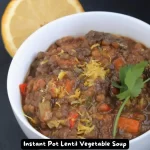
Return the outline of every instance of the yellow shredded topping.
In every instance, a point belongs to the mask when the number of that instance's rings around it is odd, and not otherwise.
[[[65,91],[63,86],[60,86],[55,88],[56,96],[60,98],[64,97],[66,92],[67,91]]]
[[[84,99],[79,98],[78,100],[71,101],[71,105],[76,104],[81,104],[86,100]]]
[[[64,97],[66,93],[66,91],[63,86],[60,86],[59,88],[60,90],[58,96],[60,98]]]
[[[93,45],[92,44],[91,49],[94,49],[96,47],[101,46],[99,45],[101,44],[97,43]]]
[[[70,98],[79,98],[81,92],[80,89],[76,89],[75,92],[75,94],[70,96]]]
[[[60,55],[64,53],[64,50],[61,50],[61,52],[57,54]]]
[[[67,73],[65,71],[61,70],[58,76],[58,79],[61,80],[62,80]]]
[[[80,139],[86,139],[82,136],[76,136]]]
[[[56,102],[56,106],[57,104],[60,108],[61,106],[59,102],[58,102]]]
[[[36,121],[34,119],[27,115],[23,113],[25,117],[29,119],[32,123],[36,124]]]
[[[79,60],[75,57],[76,62],[80,63],[79,62]]]
[[[48,60],[43,60],[40,64],[42,65],[48,62]]]
[[[86,62],[86,67],[84,69],[83,75],[87,77],[87,79],[84,84],[86,86],[92,86],[94,83],[95,79],[97,79],[99,77],[104,80],[106,75],[107,71],[105,71],[103,67],[102,68],[101,63],[97,63],[95,60],[91,60],[88,64]]]
[[[60,92],[60,86],[59,88],[55,88],[56,95],[58,96]]]
[[[87,134],[94,130],[95,126],[94,125],[90,127],[86,126],[85,126],[79,122],[77,130],[78,130],[77,134]]]
[[[48,83],[49,87],[53,87],[55,91],[56,97],[62,98],[63,97],[64,97],[67,92],[64,87],[65,86],[60,86],[56,87],[55,82],[54,84],[53,80],[52,80]]]

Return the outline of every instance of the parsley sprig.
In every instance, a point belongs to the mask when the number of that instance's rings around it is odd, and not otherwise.
[[[150,80],[150,78],[144,81],[143,80],[142,75],[145,68],[148,64],[148,62],[144,61],[141,62],[135,65],[127,65],[121,68],[119,72],[119,76],[121,84],[119,85],[118,83],[114,82],[112,82],[112,85],[115,87],[120,89],[120,93],[117,96],[118,99],[120,100],[124,100],[124,101],[121,106],[116,117],[114,124],[113,133],[113,137],[115,138],[117,131],[117,129],[118,121],[122,111],[128,100],[136,97],[140,94],[142,89],[144,86],[144,84]]]

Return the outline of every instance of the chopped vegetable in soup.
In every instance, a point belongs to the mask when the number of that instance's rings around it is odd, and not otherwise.
[[[20,90],[22,97],[22,103],[25,116],[34,128],[47,137],[60,139],[76,139],[80,138],[97,139],[125,138],[132,139],[150,130],[150,49],[139,43],[128,38],[112,34],[94,31],[91,31],[84,36],[75,38],[70,36],[62,38],[58,40],[48,48],[47,52],[39,52],[35,59],[31,65],[30,71],[24,83],[19,85]]]

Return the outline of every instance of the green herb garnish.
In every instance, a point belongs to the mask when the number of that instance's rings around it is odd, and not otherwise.
[[[131,99],[136,97],[140,94],[142,89],[144,86],[144,84],[150,80],[150,78],[145,81],[143,81],[142,75],[145,68],[148,64],[148,62],[144,61],[141,62],[135,65],[127,65],[121,68],[119,72],[119,76],[121,84],[119,85],[118,83],[114,82],[112,82],[112,85],[115,87],[120,89],[120,93],[117,96],[118,99],[120,100],[124,100],[124,101],[121,106],[116,117],[113,130],[113,137],[115,138],[117,131],[117,127],[119,118],[124,107],[129,99],[131,98]]]

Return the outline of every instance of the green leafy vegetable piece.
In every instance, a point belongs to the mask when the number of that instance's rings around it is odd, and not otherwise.
[[[144,61],[143,61],[139,63],[132,67],[134,68],[132,68],[134,75],[132,76],[135,76],[137,78],[141,77],[142,74],[145,68],[148,64],[148,62]]]
[[[127,84],[128,90],[130,90],[131,93],[132,91],[132,90],[134,87],[136,80],[137,80],[135,76],[133,76],[133,72],[134,73],[131,69],[129,69],[126,75],[125,82],[126,86]]]
[[[130,91],[131,92],[133,92],[131,91],[135,89],[133,89],[135,86],[135,84],[137,81],[141,76],[143,72],[145,67],[146,67],[148,63],[146,62],[142,62],[138,64],[136,64],[136,65],[129,68],[126,74],[125,81],[125,83]]]
[[[117,83],[116,82],[112,82],[112,85],[117,88],[121,88],[120,89],[123,87],[121,86]]]
[[[112,85],[115,87],[120,89],[120,93],[117,96],[118,99],[120,100],[124,100],[124,101],[121,106],[116,117],[113,130],[113,137],[115,137],[116,136],[118,121],[122,111],[127,102],[130,98],[134,98],[138,96],[141,92],[141,91],[144,86],[144,84],[150,80],[150,78],[145,81],[143,81],[142,75],[145,68],[148,64],[148,62],[144,61],[141,62],[135,65],[127,65],[121,68],[119,72],[119,76],[121,84],[120,86],[117,82],[112,82]]]
[[[144,83],[142,78],[138,78],[140,79],[137,79],[134,85],[134,90],[132,90],[131,97],[132,98],[139,96],[139,94],[140,94],[143,87],[144,87]]]
[[[124,79],[125,81],[126,74],[128,71],[132,66],[133,65],[127,65],[121,68],[120,67],[119,77],[122,85],[123,83],[124,85]]]
[[[127,91],[125,91],[117,95],[117,98],[119,98],[119,100],[123,100],[127,98],[125,97],[128,97],[130,94],[128,89]]]

